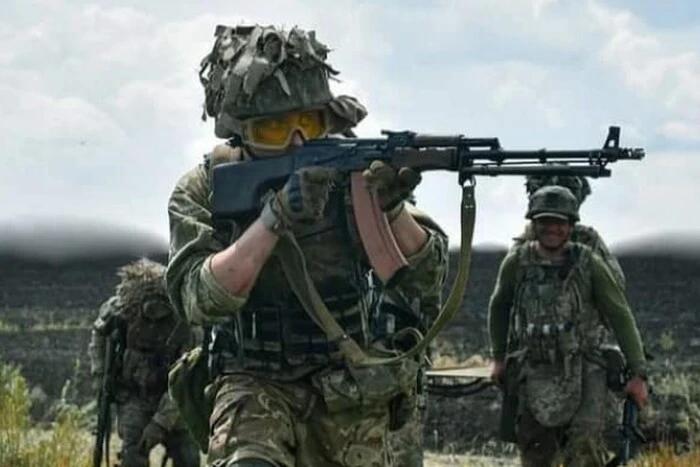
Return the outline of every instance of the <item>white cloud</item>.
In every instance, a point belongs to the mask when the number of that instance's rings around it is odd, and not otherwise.
[[[664,123],[661,129],[662,134],[671,139],[684,140],[694,142],[700,142],[700,121],[689,122],[687,121],[669,121]]]
[[[4,110],[0,118],[0,125],[10,138],[81,141],[85,139],[118,141],[125,135],[112,118],[108,114],[91,103],[79,97],[57,97],[41,94],[27,90],[0,85],[0,101]]]
[[[626,85],[640,96],[647,99],[646,103],[654,105],[661,115],[662,122],[658,122],[658,131],[672,139],[689,140],[687,132],[681,129],[696,126],[700,116],[700,57],[695,49],[700,40],[700,34],[698,30],[689,29],[679,41],[678,32],[654,31],[642,20],[629,11],[612,9],[595,2],[589,2],[589,14],[604,34],[605,40],[600,51],[600,58],[608,67],[616,71]],[[673,120],[668,123],[662,120]]]
[[[210,50],[215,25],[255,21],[316,29],[320,38],[333,49],[329,61],[341,71],[341,82],[332,84],[334,92],[355,95],[368,107],[369,114],[356,131],[361,136],[377,136],[383,128],[499,137],[505,148],[600,147],[608,124],[621,124],[624,145],[658,145],[660,141],[695,144],[700,133],[700,61],[692,46],[700,41],[695,30],[656,31],[636,15],[595,2],[560,2],[553,0],[450,0],[412,5],[350,1],[292,3],[281,0],[240,4],[231,14],[230,2],[179,3],[127,1],[111,7],[108,1],[84,5],[78,2],[41,2],[43,16],[29,14],[36,3],[0,7],[0,37],[4,45],[0,53],[0,156],[3,166],[0,181],[1,218],[56,213],[121,221],[167,236],[166,200],[175,181],[217,143],[211,121],[200,121],[203,94],[197,75],[200,59]],[[600,228],[610,241],[659,227],[700,229],[697,218],[668,207],[682,197],[697,199],[698,156],[667,151],[651,151],[644,162],[614,164],[612,179],[595,182],[595,193],[584,207],[584,219]],[[478,180],[476,241],[506,243],[521,227],[526,203],[522,178],[501,177]],[[430,173],[418,191],[419,203],[457,239],[459,191],[455,174]]]

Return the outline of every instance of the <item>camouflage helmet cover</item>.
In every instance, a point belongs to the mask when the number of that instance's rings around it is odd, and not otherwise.
[[[551,175],[541,176],[531,175],[526,178],[526,191],[530,196],[540,188],[546,186],[561,186],[567,188],[576,198],[580,206],[591,192],[590,182],[584,177],[580,176],[560,175]]]
[[[119,304],[120,312],[128,316],[136,309],[141,307],[146,300],[158,300],[169,304],[165,283],[165,266],[160,263],[144,258],[142,258],[117,269],[117,276],[121,279],[116,288],[116,294],[119,299]]]
[[[541,188],[534,192],[530,197],[526,218],[533,220],[542,217],[556,217],[568,220],[573,223],[579,220],[578,207],[578,201],[569,189],[556,185],[550,185]]]
[[[288,31],[270,26],[259,25],[231,27],[218,25],[215,32],[216,39],[212,50],[202,61],[199,76],[205,91],[204,119],[207,115],[216,119],[215,132],[217,137],[228,138],[241,133],[241,120],[303,109],[328,107],[337,115],[337,110],[343,111],[340,125],[337,118],[333,119],[331,132],[336,132],[338,126],[348,128],[358,123],[368,113],[356,99],[346,96],[332,97],[328,80],[339,73],[326,62],[329,49],[316,39],[314,31],[305,31],[296,27]]]

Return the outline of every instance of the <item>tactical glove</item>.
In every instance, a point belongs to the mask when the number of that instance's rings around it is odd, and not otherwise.
[[[335,183],[340,180],[340,173],[335,169],[323,167],[306,167],[298,170],[292,174],[282,189],[268,199],[261,215],[262,222],[272,231],[279,234],[297,225],[311,224],[321,219],[329,198],[329,194]]]
[[[158,444],[164,443],[166,436],[166,430],[158,424],[152,421],[147,424],[140,439],[139,446],[142,451],[147,453]]]
[[[375,159],[363,173],[365,179],[370,190],[374,191],[378,197],[379,203],[382,209],[387,215],[390,221],[397,217],[403,208],[404,201],[408,199],[415,187],[419,184],[422,179],[420,173],[407,167],[403,167],[398,170],[382,161]]]

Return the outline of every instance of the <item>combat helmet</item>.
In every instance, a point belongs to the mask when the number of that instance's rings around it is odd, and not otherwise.
[[[525,185],[527,194],[531,195],[539,189],[545,186],[561,186],[567,188],[576,198],[580,206],[591,192],[590,184],[586,177],[581,176],[561,175],[527,175]]]
[[[351,96],[333,97],[328,81],[339,73],[326,62],[330,49],[316,39],[315,31],[305,31],[296,27],[288,31],[280,28],[258,25],[233,27],[218,25],[215,31],[215,41],[212,51],[202,60],[199,76],[205,92],[203,120],[208,116],[215,118],[215,135],[221,138],[230,138],[241,135],[243,120],[312,108],[324,108],[329,110],[329,133],[343,133],[361,121],[367,114],[366,108]]]
[[[144,258],[142,258],[119,268],[117,272],[120,282],[116,288],[116,295],[118,296],[120,313],[128,316],[140,310],[148,312],[145,308],[146,304],[158,303],[160,309],[170,306],[165,283],[165,275],[166,267],[160,263]]]
[[[573,223],[579,220],[578,207],[578,202],[574,195],[566,188],[556,185],[549,185],[538,189],[530,196],[526,218],[532,220],[542,217],[556,217],[568,220]]]

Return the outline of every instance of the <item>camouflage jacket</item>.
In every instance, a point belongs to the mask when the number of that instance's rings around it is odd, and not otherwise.
[[[176,309],[192,323],[205,324],[222,324],[235,319],[250,320],[252,315],[259,315],[258,311],[247,308],[253,296],[269,302],[291,296],[291,290],[283,275],[279,275],[280,266],[273,254],[264,267],[249,298],[233,296],[213,278],[208,259],[235,241],[246,227],[245,223],[237,223],[229,233],[217,230],[212,222],[212,209],[210,203],[211,188],[206,164],[201,164],[183,176],[178,182],[170,198],[169,211],[171,229],[169,262],[166,276],[168,291]],[[333,193],[332,198],[341,201],[329,204],[322,221],[303,232],[294,233],[304,253],[311,277],[323,297],[325,288],[350,287],[362,289],[361,281],[366,281],[370,269],[360,245],[333,223],[331,216],[342,217],[347,210],[342,203],[345,198],[344,193]],[[410,303],[438,303],[447,268],[447,237],[424,222],[424,228],[429,234],[428,243],[416,254],[408,259],[410,267],[396,287]],[[367,311],[365,306],[362,329],[364,340],[353,334],[360,345],[367,345]],[[346,303],[340,313],[363,307],[361,302],[366,302],[367,298],[360,296],[357,304]],[[278,340],[265,343],[267,347],[288,348],[295,344]],[[287,310],[282,310],[285,317],[293,315]],[[269,372],[282,378],[281,372]],[[302,367],[310,363],[299,363],[297,367]],[[300,358],[301,361],[309,362],[309,358]]]
[[[187,325],[181,322],[166,329],[168,334],[165,340],[169,349],[158,355],[150,355],[144,358],[138,351],[130,353],[130,349],[121,349],[118,356],[120,360],[116,362],[117,384],[115,391],[116,403],[135,397],[141,398],[154,406],[156,410],[152,420],[168,431],[182,426],[175,403],[168,394],[167,385],[160,384],[157,388],[135,385],[133,379],[140,376],[152,382],[154,372],[164,373],[166,378],[168,368],[178,356],[194,345],[194,334]],[[88,351],[92,378],[101,379],[104,369],[106,342],[112,332],[116,330],[119,335],[120,346],[125,347],[130,320],[125,316],[118,296],[114,295],[104,302],[99,309],[98,316],[93,324]],[[160,368],[154,369],[150,367],[154,357],[158,360]],[[152,333],[152,329],[145,330]]]
[[[580,243],[588,246],[597,254],[601,257],[610,269],[614,277],[624,291],[626,285],[626,280],[621,267],[615,256],[613,255],[600,235],[593,227],[576,223],[570,239],[573,242]],[[522,244],[527,241],[535,239],[532,223],[528,223],[523,233],[514,238],[514,247]]]
[[[522,280],[542,280],[547,274],[544,269],[558,269],[568,275],[571,269],[578,266],[578,258],[586,259],[578,272],[587,287],[580,288],[572,295],[582,302],[580,305],[567,304],[568,311],[576,314],[578,308],[591,307],[598,312],[591,315],[599,324],[612,331],[633,371],[638,374],[646,374],[646,363],[641,338],[631,311],[621,287],[603,260],[589,248],[582,244],[570,243],[567,252],[567,259],[554,263],[540,260],[543,271],[531,278],[522,272],[522,259],[521,251],[525,248],[530,248],[535,242],[528,242],[511,250],[501,263],[496,284],[489,303],[488,322],[493,357],[501,361],[510,347],[508,343],[514,319],[515,308],[522,289]],[[540,290],[549,290],[544,283]],[[589,328],[597,323],[585,323]],[[555,296],[551,298],[555,301],[559,298]]]

